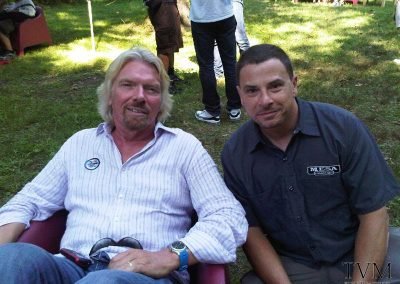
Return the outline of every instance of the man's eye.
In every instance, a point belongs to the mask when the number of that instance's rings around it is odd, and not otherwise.
[[[248,88],[250,89],[246,89],[245,92],[249,95],[255,95],[258,91],[258,89],[254,88]]]
[[[284,86],[281,84],[275,84],[271,86],[271,91],[275,92],[279,92],[282,88]]]
[[[147,87],[146,90],[150,93],[155,94],[159,94],[161,92],[159,88],[155,87]]]
[[[126,82],[124,82],[120,84],[122,87],[131,87],[132,85],[133,84]]]

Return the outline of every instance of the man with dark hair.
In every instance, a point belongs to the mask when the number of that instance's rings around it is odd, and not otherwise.
[[[294,73],[291,61],[282,49],[274,45],[262,44],[250,48],[243,53],[237,64],[237,75],[238,89],[242,104],[251,119],[235,132],[223,148],[222,157],[225,182],[244,207],[249,224],[248,238],[243,248],[254,270],[242,279],[242,283],[342,283],[346,281],[369,283],[379,276],[376,270],[382,268],[387,249],[388,233],[388,216],[385,204],[399,193],[400,189],[374,139],[364,124],[350,112],[329,104],[305,101],[297,97],[297,77]],[[346,271],[351,268],[355,263],[353,272]]]

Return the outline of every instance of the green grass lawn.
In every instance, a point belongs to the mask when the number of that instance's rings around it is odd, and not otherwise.
[[[70,135],[83,128],[95,127],[101,120],[96,111],[96,87],[101,83],[105,69],[109,63],[119,52],[132,46],[143,46],[155,51],[154,33],[141,0],[120,0],[116,1],[93,1],[93,6],[96,53],[92,52],[86,3],[43,6],[53,39],[53,46],[27,49],[25,56],[17,59],[10,65],[0,67],[0,204],[4,203],[41,169]],[[245,0],[245,16],[251,43],[270,43],[280,45],[293,59],[296,73],[299,77],[299,97],[331,103],[344,107],[357,115],[369,126],[395,175],[400,178],[400,66],[395,64],[393,60],[400,57],[400,32],[395,29],[393,17],[393,2],[388,0],[383,8],[373,1],[366,5],[334,7],[330,5],[307,3],[293,4],[287,1]],[[246,118],[239,123],[231,123],[223,113],[221,125],[207,125],[194,120],[194,111],[202,109],[201,90],[190,30],[184,29],[184,47],[176,56],[176,70],[185,81],[180,87],[180,92],[174,96],[175,106],[170,119],[165,123],[169,126],[179,127],[197,136],[203,143],[218,164],[221,148],[230,135]],[[249,266],[240,250],[238,262],[231,266],[232,281],[236,283],[239,276]],[[400,225],[400,198],[390,204],[391,225]],[[223,81],[219,80],[219,90],[223,98]]]

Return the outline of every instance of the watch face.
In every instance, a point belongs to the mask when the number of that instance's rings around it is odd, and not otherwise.
[[[172,245],[172,249],[173,248],[177,250],[181,250],[185,248],[186,247],[184,243],[180,241],[174,241],[176,242],[172,243],[171,247]]]

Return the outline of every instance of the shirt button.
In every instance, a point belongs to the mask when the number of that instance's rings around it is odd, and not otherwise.
[[[292,186],[290,186],[288,187],[289,191],[293,191],[294,189],[294,187]]]
[[[297,216],[296,219],[298,223],[299,221],[299,223],[303,221],[301,220],[303,220],[301,216]]]
[[[314,245],[312,245],[308,248],[310,248],[310,250],[314,251],[316,248]]]
[[[286,155],[285,157],[283,157],[282,161],[283,159],[283,161],[287,161],[288,159]]]

